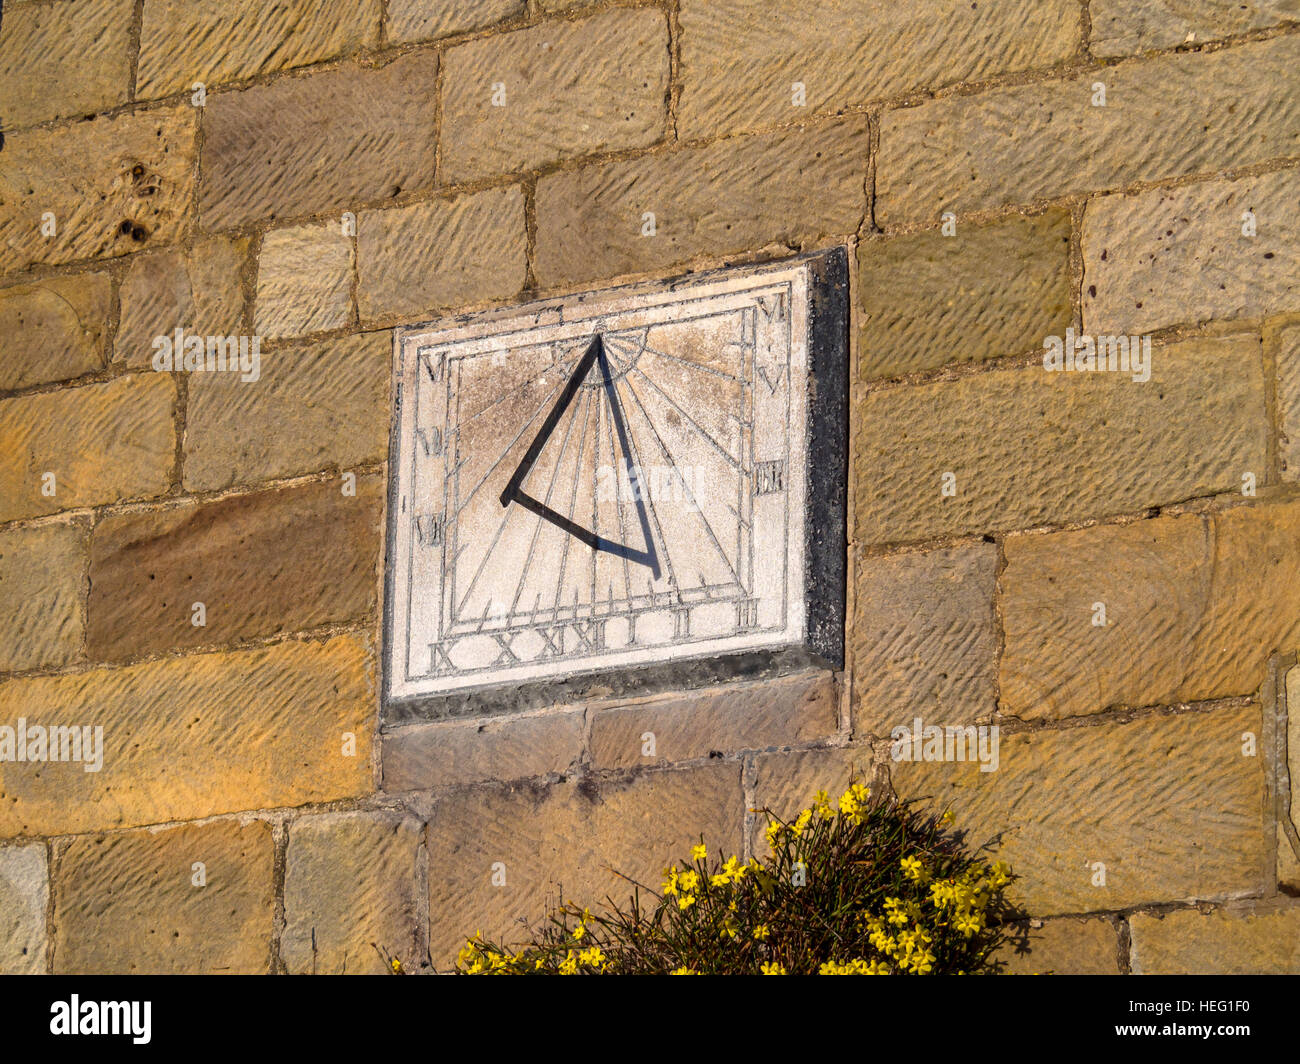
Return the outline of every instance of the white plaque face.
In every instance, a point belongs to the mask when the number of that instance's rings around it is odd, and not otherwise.
[[[752,268],[673,287],[593,293],[398,334],[395,351],[398,405],[391,488],[387,696],[394,700],[801,643],[805,638],[806,479],[808,474],[809,266],[802,262],[775,268]]]

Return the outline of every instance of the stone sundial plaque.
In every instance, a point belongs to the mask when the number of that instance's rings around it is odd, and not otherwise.
[[[836,619],[843,615],[843,361],[842,254],[819,257],[698,276],[674,284],[598,292],[401,331],[395,339],[397,405],[390,471],[386,699],[394,701],[763,650],[803,646],[832,659],[843,653]],[[814,369],[827,379],[814,388]]]

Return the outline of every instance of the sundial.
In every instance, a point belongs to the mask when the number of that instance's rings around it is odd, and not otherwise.
[[[844,258],[833,256],[695,277],[675,284],[598,292],[406,330],[396,337],[397,406],[392,447],[386,628],[386,696],[389,701],[435,696],[795,647],[833,658],[841,652],[843,553],[843,313],[833,279]],[[813,455],[833,456],[820,471]]]

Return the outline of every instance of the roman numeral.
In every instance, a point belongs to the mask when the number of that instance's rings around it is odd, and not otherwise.
[[[754,475],[754,492],[755,496],[779,493],[785,491],[785,460],[780,460],[760,462],[756,464]]]
[[[443,453],[443,439],[442,432],[438,427],[427,430],[417,428],[417,434],[426,456],[437,456]]]
[[[416,521],[418,539],[422,546],[441,546],[444,540],[446,517],[444,513],[417,516]]]
[[[782,291],[774,297],[759,297],[757,301],[760,309],[766,320],[782,322],[786,320],[786,308],[785,295]]]

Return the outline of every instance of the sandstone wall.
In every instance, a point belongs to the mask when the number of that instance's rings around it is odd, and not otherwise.
[[[379,945],[411,966],[445,964],[467,932],[503,932],[559,894],[593,899],[614,887],[608,867],[650,876],[700,834],[737,853],[751,846],[755,807],[788,808],[858,768],[903,794],[933,796],[1015,865],[1034,950],[1009,962],[1023,971],[1300,971],[1300,885],[1285,693],[1299,712],[1300,556],[1300,31],[1293,5],[1271,0],[1019,0],[791,3],[786,0],[285,0],[9,0],[0,33],[0,720],[105,726],[104,767],[0,763],[0,971],[379,971]],[[848,650],[844,668],[635,699],[606,698],[503,716],[381,729],[378,682],[392,329],[456,312],[837,245],[853,250]],[[1000,726],[1001,766],[890,762],[889,730],[915,719]],[[1151,336],[1152,378],[1043,372],[1043,338],[1066,331]],[[188,332],[262,337],[261,379],[153,371],[153,337]],[[657,733],[657,757],[640,756],[642,732]]]

